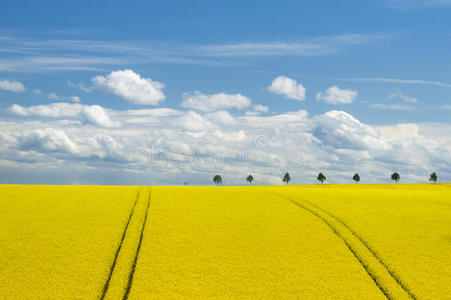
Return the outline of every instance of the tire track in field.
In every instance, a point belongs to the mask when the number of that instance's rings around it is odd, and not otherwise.
[[[110,267],[110,270],[108,276],[101,293],[100,299],[104,299],[110,283],[114,269],[116,265],[120,250],[121,250],[126,234],[128,228],[133,215],[138,201],[141,190],[139,190],[136,197],[134,204],[131,211],[125,227],[119,244],[116,250],[114,258],[112,263]]]
[[[132,287],[134,274],[138,260],[141,247],[144,234],[145,226],[146,226],[149,208],[150,205],[151,191],[149,191],[148,201],[147,204],[146,211],[143,223],[141,230],[140,238],[132,266],[130,271],[127,285],[125,293],[122,299],[124,300],[128,299],[131,288]]]
[[[326,224],[344,243],[349,250],[359,262],[382,293],[389,299],[417,299],[416,297],[388,267],[372,249],[347,225],[337,217],[318,207],[305,200],[297,198],[297,202],[283,195],[272,193],[278,197],[282,198],[303,209],[309,212]],[[354,241],[352,241],[345,235],[350,235],[354,237]],[[335,220],[340,224],[334,224],[333,220]]]
[[[346,223],[339,218],[333,214],[308,201],[302,199],[302,201],[306,202],[312,206],[323,212],[327,214],[336,220],[349,230],[368,250],[378,261],[382,265],[385,267],[388,272],[393,278],[409,295],[412,299],[418,299],[415,295],[400,278],[390,266],[385,263],[377,252],[371,247],[367,241],[366,241],[346,224]]]

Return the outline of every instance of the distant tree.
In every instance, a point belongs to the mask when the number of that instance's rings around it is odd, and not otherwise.
[[[284,181],[287,185],[291,179],[291,178],[288,172],[284,175],[283,179],[283,183]]]
[[[317,179],[317,180],[321,182],[321,185],[326,179],[326,178],[323,173],[319,173]]]
[[[434,182],[434,183],[437,182],[437,175],[434,171],[430,176],[429,181]]]
[[[222,184],[222,177],[219,175],[215,175],[213,178],[213,182],[217,184],[217,185]]]
[[[189,184],[185,181],[184,184],[186,186]]]
[[[250,185],[251,183],[252,185],[253,177],[252,175],[248,175],[246,179],[248,183],[249,181]]]
[[[360,177],[358,173],[356,173],[355,175],[354,173],[353,179],[357,184],[360,180]]]
[[[391,179],[397,183],[400,179],[400,175],[396,172],[391,175]]]

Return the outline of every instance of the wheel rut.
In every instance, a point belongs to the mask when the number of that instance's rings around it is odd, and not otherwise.
[[[118,257],[122,247],[127,231],[128,228],[133,215],[138,201],[141,190],[139,190],[137,194],[136,198],[131,211],[130,213],[125,227],[119,244],[115,252],[115,255],[112,264],[111,264],[108,276],[101,293],[100,298],[100,299],[104,299],[110,283],[112,276],[114,270],[117,262]]]
[[[142,187],[139,192],[128,221],[110,269],[109,275],[106,281],[101,294],[99,298],[102,300],[105,299],[127,299],[132,284],[133,276],[142,242],[145,226],[147,219],[150,202],[150,188]]]
[[[348,249],[363,267],[372,280],[384,295],[389,299],[418,299],[415,295],[405,284],[399,277],[381,258],[368,244],[368,243],[354,231],[344,222],[336,216],[308,201],[297,197],[295,199],[276,193],[270,193],[276,196],[287,200],[298,207],[307,211],[316,217],[331,229],[333,233],[339,237],[344,243]]]

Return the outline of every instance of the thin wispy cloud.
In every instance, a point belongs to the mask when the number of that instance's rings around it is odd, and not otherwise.
[[[130,65],[155,62],[175,64],[216,65],[225,62],[230,63],[232,59],[249,57],[290,56],[320,56],[333,55],[344,52],[353,47],[364,46],[387,38],[387,36],[378,34],[346,34],[342,35],[314,37],[298,41],[269,41],[216,44],[188,44],[138,41],[124,42],[76,39],[53,39],[49,40],[41,39],[9,38],[0,39],[0,71],[8,71],[31,72],[57,70],[104,70],[106,66],[113,66]]]
[[[403,79],[390,78],[376,77],[369,77],[367,78],[353,78],[345,79],[347,78],[335,79],[337,80],[344,81],[365,82],[378,82],[389,83],[410,84],[431,85],[435,86],[446,87],[451,87],[451,84],[438,81],[419,80]]]
[[[414,111],[416,110],[415,107],[414,107],[410,105],[392,104],[386,104],[377,103],[369,105],[370,108],[380,110],[384,110],[403,111]]]
[[[386,0],[384,4],[389,7],[394,9],[403,10],[411,10],[417,8],[438,7],[448,6],[451,5],[451,0]]]
[[[301,74],[292,73],[291,75],[304,78],[308,78],[322,80],[338,81],[347,82],[366,82],[399,84],[420,85],[428,85],[442,87],[451,87],[451,83],[442,82],[440,81],[436,81],[417,79],[402,79],[398,78],[378,77],[364,77],[346,78],[328,77],[316,76],[312,76]],[[267,72],[274,73],[269,71],[257,71],[260,72]]]

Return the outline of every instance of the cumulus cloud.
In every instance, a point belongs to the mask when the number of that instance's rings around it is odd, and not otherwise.
[[[85,183],[151,184],[177,184],[187,181],[191,184],[205,184],[210,182],[212,174],[220,173],[228,184],[245,184],[244,178],[251,172],[260,184],[281,183],[280,178],[285,172],[289,172],[294,183],[313,183],[320,169],[331,182],[351,182],[352,175],[357,172],[362,176],[362,182],[390,182],[389,175],[395,170],[401,174],[403,180],[419,182],[433,170],[439,172],[440,180],[451,180],[451,141],[449,137],[449,125],[406,124],[376,127],[363,123],[348,113],[336,110],[310,117],[305,110],[267,115],[232,114],[225,110],[209,112],[181,111],[166,108],[156,109],[117,110],[67,103],[67,107],[55,114],[61,117],[37,119],[30,118],[39,110],[35,107],[15,107],[29,117],[0,122],[0,150],[1,156],[0,171],[5,170],[6,164],[21,176],[9,179],[4,182],[20,182],[35,175],[27,169],[33,166],[41,171],[56,170],[71,170],[72,177],[61,176],[59,183],[73,183],[72,179]],[[33,182],[51,182],[43,176]],[[90,172],[90,177],[85,177],[86,172]],[[114,181],[110,174],[116,174]]]
[[[80,120],[84,123],[100,127],[109,128],[120,127],[121,123],[118,121],[112,121],[103,107],[96,105],[88,106],[90,105],[83,105],[76,103],[75,104],[62,102],[60,103],[54,103],[46,105],[42,105],[26,107],[21,106],[17,104],[13,104],[8,110],[10,113],[21,116],[28,117],[54,118],[61,119],[65,119],[70,118],[76,120]]]
[[[195,91],[193,94],[189,93],[183,93],[183,101],[181,105],[184,107],[204,112],[209,112],[218,110],[235,108],[238,109],[244,109],[250,106],[251,102],[249,98],[238,93],[236,94],[224,94],[226,93],[210,94],[211,95],[204,94],[199,91]]]
[[[404,102],[411,103],[417,103],[418,101],[418,99],[417,98],[409,97],[405,95],[400,91],[397,91],[397,92],[390,94],[389,97],[391,99],[395,98],[399,98],[403,100]]]
[[[67,100],[79,103],[81,100],[79,96],[70,96],[68,97],[60,96],[55,93],[50,93],[48,97],[49,100]]]
[[[289,99],[300,100],[300,101],[305,100],[306,90],[302,84],[297,82],[293,79],[289,78],[285,76],[278,76],[273,80],[271,84],[268,88],[268,90],[274,93],[283,95]]]
[[[41,105],[26,107],[17,104],[13,104],[8,110],[12,114],[23,116],[27,116],[51,118],[74,117],[80,113],[82,105],[78,104],[74,104],[61,102],[62,103],[54,103],[47,105]]]
[[[375,127],[380,133],[382,136],[388,139],[403,139],[422,138],[422,137],[419,133],[419,126],[415,124],[409,123],[402,123],[404,124],[399,124],[392,126],[379,126]]]
[[[317,101],[322,101],[331,104],[348,104],[353,102],[356,98],[358,94],[357,91],[351,90],[341,89],[337,86],[333,86],[329,88],[324,92],[325,93],[320,92],[316,94],[316,97]]]
[[[363,124],[348,113],[341,111],[331,111],[319,116],[314,119],[314,126],[312,131],[313,135],[321,141],[325,145],[340,149],[368,150],[371,149],[384,151],[392,149],[391,148],[390,144],[381,137],[377,130],[370,126]]]
[[[23,150],[33,150],[47,152],[59,152],[72,154],[76,154],[79,150],[75,143],[68,137],[64,131],[51,128],[46,128],[44,129],[37,129],[19,136],[18,140],[19,142],[19,148]]]
[[[269,111],[269,107],[261,105],[255,105],[253,108],[253,110],[249,111],[246,112],[246,116],[256,116],[262,114],[267,114]]]
[[[150,79],[141,77],[140,75],[131,70],[121,70],[112,72],[106,76],[97,76],[92,78],[93,85],[105,91],[119,96],[134,104],[141,105],[157,105],[161,101],[165,99],[165,95],[162,91],[164,84]]]
[[[25,91],[26,89],[24,85],[20,82],[12,80],[0,80],[0,89],[6,90],[9,91],[16,93]]]
[[[112,121],[102,107],[98,105],[93,105],[91,106],[83,106],[81,111],[80,114],[81,119],[86,123],[91,124],[95,126],[109,128],[120,127],[121,123],[116,121]]]

